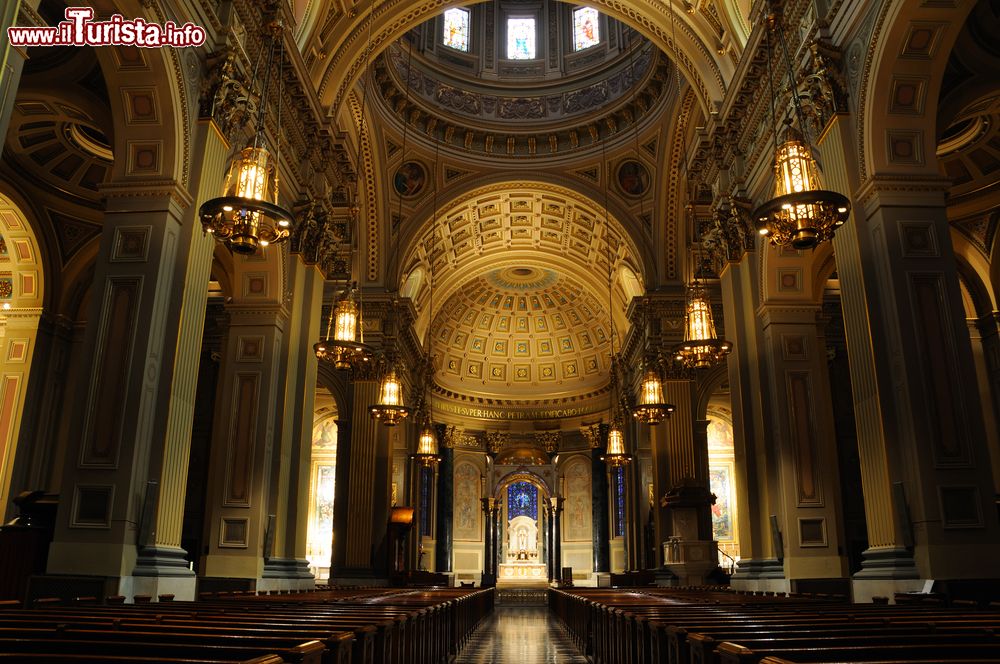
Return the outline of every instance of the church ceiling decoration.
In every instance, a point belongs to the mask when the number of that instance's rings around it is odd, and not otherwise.
[[[610,330],[610,319],[605,307],[578,282],[553,270],[538,267],[520,266],[493,270],[469,282],[446,301],[432,326],[436,347],[441,349],[437,379],[440,384],[457,390],[519,398],[538,397],[588,390],[606,383]]]
[[[624,132],[638,118],[647,120],[657,114],[650,109],[666,107],[673,78],[670,60],[647,42],[631,63],[622,57],[608,70],[570,84],[560,81],[544,86],[531,88],[531,92],[483,83],[480,79],[457,76],[453,79],[431,69],[414,63],[410,74],[410,93],[408,98],[403,84],[407,69],[407,54],[397,43],[375,62],[375,80],[383,112],[393,118],[404,118],[412,125],[436,137],[453,149],[496,157],[521,158],[552,156],[592,148],[609,135],[626,136]]]
[[[91,114],[68,102],[40,97],[34,98],[20,96],[14,106],[7,146],[20,172],[34,182],[43,183],[55,193],[70,196],[78,202],[94,206],[100,202],[99,185],[107,179],[114,159],[110,140],[99,127],[99,123]]]

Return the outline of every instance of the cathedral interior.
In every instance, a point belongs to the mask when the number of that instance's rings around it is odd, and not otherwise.
[[[15,0],[0,7],[0,374],[0,601],[65,595],[195,599],[205,593],[305,592],[316,588],[437,586],[549,593],[551,588],[728,586],[730,592],[843,595],[857,604],[905,593],[974,592],[973,600],[1000,600],[1000,9],[997,0],[450,0],[92,0],[96,22],[112,16],[201,27],[204,43],[174,46],[17,44],[6,28],[56,26],[70,17],[62,0]]]

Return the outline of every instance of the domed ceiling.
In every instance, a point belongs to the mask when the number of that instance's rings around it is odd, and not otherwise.
[[[438,360],[437,382],[440,387],[458,392],[473,392],[479,396],[520,399],[547,398],[584,392],[606,385],[611,326],[607,310],[574,279],[547,268],[526,265],[494,269],[474,279],[447,300],[432,325]]]
[[[594,148],[599,139],[628,137],[626,130],[638,120],[650,121],[666,108],[673,79],[670,60],[639,33],[591,9],[550,1],[527,3],[501,0],[454,9],[429,20],[387,49],[374,63],[374,78],[382,112],[393,121],[403,118],[452,148],[504,158],[546,157]],[[531,21],[531,57],[514,57],[508,40],[511,21]],[[449,46],[448,13],[457,12],[467,21],[459,43]],[[590,40],[581,44],[577,16],[581,12],[587,13]]]

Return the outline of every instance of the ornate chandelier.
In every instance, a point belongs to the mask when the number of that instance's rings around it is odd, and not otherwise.
[[[621,427],[621,423],[615,419],[610,426],[608,436],[608,443],[604,460],[607,465],[613,467],[618,467],[628,464],[631,460],[631,456],[625,452],[625,448],[624,435]]]
[[[642,381],[640,385],[637,402],[632,415],[642,423],[650,425],[657,425],[664,419],[668,419],[674,411],[675,406],[664,402],[662,381],[658,372],[651,366],[647,366],[644,371]]]
[[[688,368],[706,368],[725,360],[732,348],[731,343],[717,336],[712,314],[710,302],[703,287],[696,282],[689,286],[687,296],[684,341],[674,348],[675,358]]]
[[[356,369],[370,361],[372,356],[372,349],[364,343],[363,332],[362,309],[358,296],[357,283],[347,285],[335,305],[331,309],[325,338],[314,345],[314,350],[319,360],[330,362],[337,369]]]
[[[394,367],[391,362],[380,384],[379,399],[377,403],[369,407],[371,418],[379,420],[386,426],[394,426],[410,415],[411,409],[404,405],[403,394],[403,385]]]
[[[835,230],[845,222],[850,213],[850,202],[843,194],[819,188],[818,169],[807,141],[799,132],[789,126],[783,143],[779,147],[771,64],[771,33],[776,33],[785,56],[792,99],[799,125],[805,131],[806,125],[796,89],[796,84],[781,24],[781,17],[772,11],[768,16],[766,37],[768,85],[771,89],[771,113],[775,144],[774,172],[775,178],[775,196],[753,212],[758,232],[775,245],[789,245],[797,250],[808,249],[832,238]]]
[[[796,249],[808,249],[832,238],[835,230],[845,222],[849,215],[850,203],[846,197],[836,192],[820,189],[817,174],[817,167],[810,150],[799,133],[790,127],[787,132],[785,141],[776,149],[774,163],[775,185],[775,197],[764,204],[754,213],[758,232],[776,245],[790,245]]]
[[[420,433],[418,438],[417,451],[414,458],[419,465],[428,467],[437,465],[440,460],[438,453],[438,438],[428,416],[422,424]]]
[[[264,80],[259,96],[258,109],[252,141],[233,157],[225,180],[222,196],[205,202],[199,209],[199,216],[205,232],[211,234],[235,253],[247,255],[255,253],[258,248],[281,242],[288,238],[293,218],[291,213],[278,205],[278,159],[277,148],[273,155],[268,148],[265,133],[265,118],[271,80],[271,66],[277,50],[279,78],[278,90],[279,108],[276,136],[281,136],[280,121],[282,50],[280,38],[284,26],[274,21],[271,25],[271,40],[267,51]],[[261,50],[255,71],[259,68],[264,49]]]

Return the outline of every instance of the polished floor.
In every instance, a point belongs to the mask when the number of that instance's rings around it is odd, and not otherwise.
[[[502,663],[519,664],[584,664],[588,661],[576,648],[570,636],[560,621],[543,606],[528,606],[506,607],[500,606],[477,630],[454,662],[458,664],[498,664]]]

